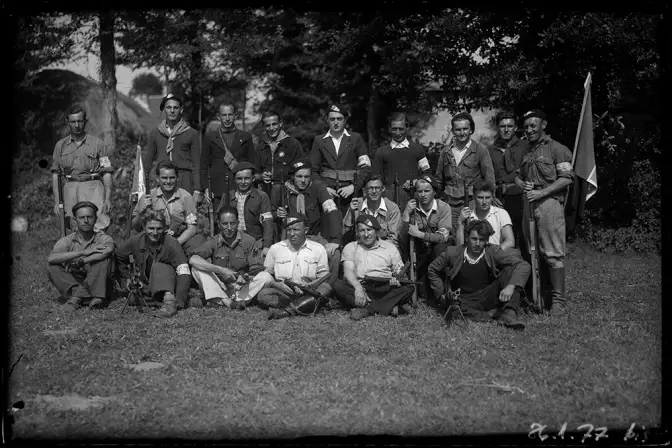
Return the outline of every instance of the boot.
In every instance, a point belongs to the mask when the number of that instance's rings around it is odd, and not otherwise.
[[[163,305],[155,314],[156,317],[160,317],[167,318],[174,316],[177,312],[177,308],[174,294],[170,292],[165,292],[163,299]]]
[[[551,291],[552,296],[550,314],[552,316],[563,316],[566,312],[565,283],[565,267],[560,268],[550,268],[549,273],[552,292]]]
[[[74,311],[78,309],[82,300],[81,298],[72,296],[66,303],[61,306],[61,310],[67,313],[73,312]]]
[[[503,311],[503,313],[497,318],[497,322],[507,328],[510,328],[518,330],[522,330],[525,328],[525,324],[517,319],[517,314],[512,308],[508,308]]]

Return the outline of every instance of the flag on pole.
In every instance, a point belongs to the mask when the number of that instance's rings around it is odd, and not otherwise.
[[[131,196],[136,195],[133,199],[137,201],[142,195],[146,193],[147,189],[145,182],[145,176],[144,169],[142,161],[141,149],[139,145],[137,147],[135,164],[134,165],[134,171],[133,182],[131,192]]]
[[[585,209],[585,202],[595,194],[598,188],[594,150],[593,127],[593,117],[591,99],[591,74],[588,73],[584,86],[584,99],[575,142],[573,157],[573,170],[577,176],[568,194],[570,201],[565,200],[565,205],[570,204],[567,211],[567,232],[571,234],[583,216]]]

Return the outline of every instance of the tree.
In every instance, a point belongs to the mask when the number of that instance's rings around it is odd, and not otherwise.
[[[115,51],[114,30],[115,32],[115,18],[114,13],[107,11],[101,11],[99,14],[99,27],[100,57],[101,63],[100,70],[101,84],[103,100],[103,139],[109,151],[113,153],[116,151],[117,130],[119,123],[117,111],[117,89]]]
[[[132,82],[131,94],[138,95],[161,95],[163,92],[163,85],[157,76],[152,73],[142,73],[135,77]]]

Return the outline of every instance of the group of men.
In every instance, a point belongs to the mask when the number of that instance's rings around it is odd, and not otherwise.
[[[509,328],[525,328],[517,316],[530,276],[530,264],[522,258],[530,235],[526,224],[532,212],[538,231],[540,252],[550,275],[551,294],[544,303],[553,316],[565,314],[563,193],[573,179],[570,151],[545,133],[547,119],[542,111],[532,110],[523,116],[525,139],[517,139],[515,115],[505,111],[497,114],[498,137],[489,149],[473,139],[474,121],[468,113],[455,114],[451,121],[453,140],[441,150],[436,171],[432,174],[425,148],[407,139],[408,120],[402,112],[389,117],[391,142],[377,149],[372,160],[360,134],[346,130],[348,111],[332,104],[325,115],[329,131],[315,137],[309,152],[283,130],[282,117],[272,110],[262,114],[265,135],[256,149],[250,134],[235,127],[236,107],[225,103],[218,108],[219,129],[205,134],[201,146],[198,133],[182,119],[182,100],[170,94],[160,103],[166,119],[149,135],[143,166],[155,166],[158,185],[136,201],[130,224],[137,233],[118,245],[104,231],[109,222],[112,163],[101,141],[85,133],[86,112],[77,106],[66,117],[72,134],[56,144],[53,164],[55,211],[61,213],[59,202],[64,204],[73,232],[58,241],[49,257],[49,278],[65,299],[64,310],[72,311],[88,303],[91,308],[103,306],[110,292],[111,279],[121,279],[122,289],[138,291],[132,298],[139,305],[138,295],[158,305],[157,317],[173,317],[180,308],[208,306],[241,309],[254,304],[270,309],[269,318],[313,313],[320,308],[350,308],[353,320],[374,314],[395,315],[405,311],[404,305],[419,295],[431,305],[448,306],[449,311],[476,320],[493,320]],[[213,207],[216,223],[208,239],[197,231],[196,207],[204,201]],[[61,190],[57,175],[66,181]]]

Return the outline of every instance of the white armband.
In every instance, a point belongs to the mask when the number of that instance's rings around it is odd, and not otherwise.
[[[367,155],[363,155],[358,158],[358,167],[371,167],[371,163],[369,158]]]
[[[325,213],[329,213],[333,211],[337,210],[337,208],[335,203],[332,199],[328,199],[322,203],[322,207],[325,212]]]
[[[185,221],[187,225],[196,225],[197,223],[197,217],[195,213],[193,212],[191,213],[190,213],[186,216]]]
[[[450,236],[450,232],[448,229],[444,228],[439,228],[437,231],[437,233],[441,234],[443,236],[444,240],[447,240]]]
[[[189,266],[188,264],[181,264],[177,266],[176,271],[176,272],[178,276],[183,275],[190,275],[190,271]]]
[[[427,158],[425,157],[424,157],[418,161],[418,164],[417,164],[420,171],[424,171],[430,168],[430,165]]]
[[[562,162],[558,164],[556,164],[556,169],[561,172],[570,171],[572,171],[572,167],[570,163],[568,162]]]
[[[111,163],[109,157],[105,156],[99,158],[99,162],[102,168],[109,168],[111,167]]]
[[[266,220],[272,220],[272,213],[270,212],[265,212],[267,213],[262,213],[260,216],[260,222],[262,223]]]

